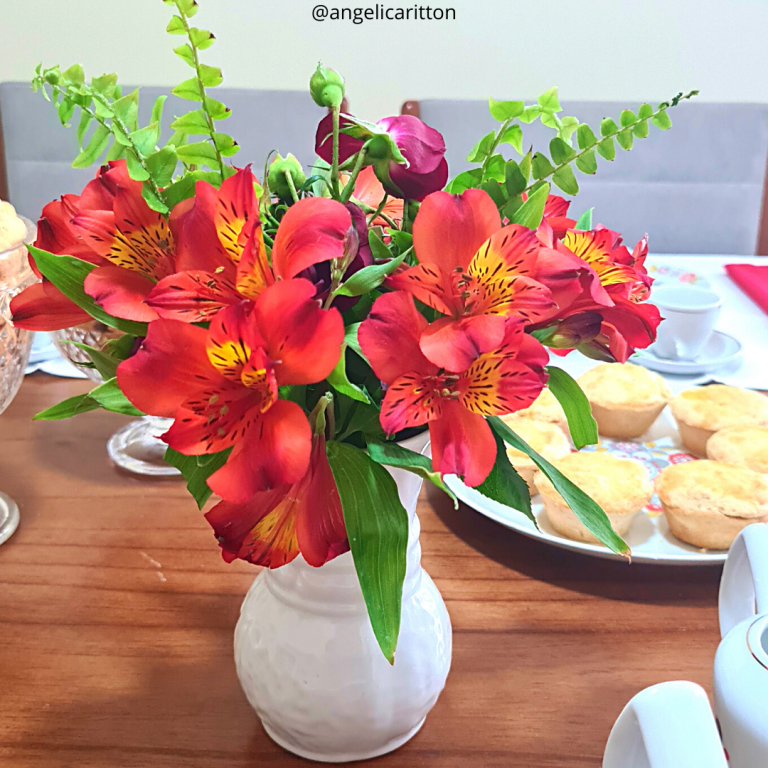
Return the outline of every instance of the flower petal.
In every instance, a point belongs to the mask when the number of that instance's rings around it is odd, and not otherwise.
[[[190,270],[168,276],[155,285],[145,301],[161,317],[191,323],[206,322],[223,309],[238,303],[242,300],[235,287],[225,273],[217,273],[194,270]]]
[[[332,133],[333,129],[333,119],[330,111],[319,123],[316,133],[315,150],[318,156],[330,165],[332,163],[333,145]],[[340,132],[339,137],[339,162],[342,163],[361,149],[364,142]],[[353,124],[342,114],[340,118],[340,128],[342,129]]]
[[[150,323],[147,336],[138,352],[120,364],[117,371],[118,384],[125,395],[137,408],[147,414],[173,418],[177,409],[183,402],[203,389],[224,381],[210,364],[206,351],[207,332],[204,328],[173,320],[158,319]]]
[[[434,377],[424,377],[417,373],[408,373],[401,376],[387,388],[381,407],[380,424],[387,434],[393,434],[404,429],[420,426],[440,417],[443,400],[436,390],[436,383]]]
[[[375,301],[367,318],[362,323],[358,331],[358,340],[363,352],[379,379],[390,385],[404,373],[419,373],[423,375],[434,375],[437,371],[437,366],[429,362],[420,349],[419,342],[422,333],[427,326],[427,320],[416,310],[412,297],[403,292],[395,292],[382,295]]]
[[[285,279],[294,277],[307,268],[315,264],[344,256],[346,247],[352,234],[356,235],[350,213],[341,203],[325,198],[316,197],[303,199],[291,206],[282,219],[276,235],[272,252],[272,265],[275,276]]]
[[[267,258],[267,254],[260,222],[256,221],[253,225],[249,236],[237,266],[236,284],[238,293],[245,298],[254,299],[264,290],[275,282],[273,274]]]
[[[443,192],[435,192],[424,199],[413,225],[413,232],[415,252],[421,264],[436,264],[448,273],[459,267],[466,269],[475,254],[483,243],[502,227],[497,207],[488,194],[482,190],[470,189],[459,195],[453,195]]]
[[[377,209],[386,193],[383,186],[376,176],[372,166],[368,166],[361,171],[356,180],[353,195],[353,199],[364,204],[373,209]],[[397,223],[402,222],[404,204],[401,199],[389,198],[383,207],[382,213]],[[372,226],[389,226],[385,218],[379,217],[372,222]]]
[[[22,291],[11,300],[10,307],[13,325],[18,328],[33,331],[53,331],[72,327],[91,321],[91,317],[63,294],[50,282],[45,281],[33,284]]]
[[[447,161],[443,159],[434,170],[419,175],[401,164],[390,163],[388,167],[389,185],[385,184],[390,194],[412,200],[421,201],[429,195],[443,189],[448,179],[449,174]]]
[[[430,422],[430,431],[433,465],[435,469],[443,475],[455,474],[462,478],[467,485],[474,487],[482,483],[491,471],[496,459],[496,443],[490,427],[483,416],[467,411],[458,401],[446,401],[443,405],[441,418]]]
[[[388,277],[386,282],[387,286],[397,291],[405,291],[428,306],[443,314],[456,316],[460,314],[463,309],[463,302],[457,297],[450,274],[446,272],[436,264],[429,263],[417,265],[396,273]]]
[[[418,118],[412,115],[399,115],[381,119],[377,122],[378,126],[384,128],[393,139],[407,161],[407,168],[413,175],[424,175],[433,172],[444,162],[446,147],[443,136],[435,129],[429,126]]]
[[[259,357],[260,362],[264,362],[263,349],[265,343],[245,301],[221,311],[210,325],[207,343],[207,351],[210,362],[224,377],[230,380],[240,382],[243,371],[253,356]]]
[[[155,285],[154,281],[140,273],[117,266],[102,266],[90,271],[84,282],[84,290],[100,306],[111,315],[115,317],[138,322],[149,322],[158,318],[158,314],[145,301]]]
[[[420,340],[420,347],[425,356],[438,367],[454,372],[464,372],[478,356],[500,346],[504,337],[505,319],[500,315],[489,315],[465,316],[459,320],[448,318],[441,318],[429,325],[422,334]]]
[[[271,489],[283,484],[298,482],[308,469],[311,451],[311,429],[306,416],[300,406],[290,401],[278,400],[244,436],[236,445],[226,464],[208,479],[208,486],[225,500],[236,502],[248,501],[258,492]]]
[[[253,304],[253,317],[262,336],[269,357],[274,363],[279,384],[303,385],[321,381],[329,375],[339,361],[345,330],[340,313],[335,309],[323,310],[314,299],[315,287],[307,280],[297,278],[278,282],[261,293]]]

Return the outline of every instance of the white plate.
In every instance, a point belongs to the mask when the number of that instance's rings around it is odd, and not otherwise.
[[[715,331],[699,357],[694,361],[674,360],[661,358],[653,353],[653,346],[646,350],[637,350],[632,362],[636,362],[652,370],[662,373],[676,375],[687,376],[707,373],[726,368],[735,363],[742,350],[742,343],[733,336],[719,331]]]
[[[636,517],[625,539],[630,548],[633,562],[654,563],[669,565],[717,565],[725,562],[727,551],[703,550],[688,545],[674,537],[670,532],[655,496],[650,505]],[[561,536],[551,526],[538,496],[533,499],[533,510],[539,529],[522,513],[488,498],[466,486],[455,476],[445,477],[446,483],[459,499],[487,517],[522,534],[559,547],[606,559],[624,559],[601,545],[584,543]],[[583,450],[606,450],[622,458],[630,457],[643,463],[654,476],[665,465],[696,459],[681,448],[673,420],[667,408],[648,433],[636,441],[618,441],[603,439],[600,446]]]

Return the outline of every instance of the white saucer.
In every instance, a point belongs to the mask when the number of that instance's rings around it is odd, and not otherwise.
[[[661,358],[653,353],[653,346],[645,350],[638,350],[632,360],[648,368],[661,373],[680,375],[692,375],[708,373],[721,369],[733,363],[742,351],[742,345],[739,340],[723,332],[715,331],[702,352],[698,358],[692,361],[676,360]]]

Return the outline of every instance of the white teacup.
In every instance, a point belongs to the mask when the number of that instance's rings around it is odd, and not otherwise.
[[[659,327],[657,340],[652,347],[652,351],[659,357],[680,360],[695,360],[700,354],[713,334],[720,312],[722,301],[719,295],[712,291],[694,286],[681,285],[663,285],[653,290],[651,300],[659,309],[664,320]]]

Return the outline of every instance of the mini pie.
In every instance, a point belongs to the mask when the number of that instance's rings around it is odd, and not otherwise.
[[[768,475],[768,427],[758,426],[737,426],[725,428],[717,432],[708,440],[706,445],[707,457],[712,460],[734,464],[745,467],[762,474]]]
[[[677,422],[682,442],[689,451],[701,456],[705,456],[707,442],[714,433],[726,428],[736,426],[759,426],[768,427],[768,398],[756,392],[723,385],[710,385],[686,390],[671,400],[670,407]]]
[[[696,547],[724,550],[729,548],[740,531],[752,523],[768,521],[768,482],[764,476],[750,469],[733,464],[702,460],[666,466],[656,478],[655,486],[671,531],[676,537]]]
[[[511,416],[513,418],[525,418],[532,419],[539,422],[548,422],[558,425],[566,435],[569,435],[567,420],[565,413],[559,402],[548,388],[544,388],[532,405],[525,409],[514,412]]]
[[[622,536],[627,533],[636,514],[650,501],[653,494],[653,487],[647,470],[640,463],[627,459],[621,459],[604,452],[572,453],[561,459],[552,462],[558,469],[596,502],[606,513],[615,532]],[[535,484],[541,494],[549,522],[557,532],[572,539],[590,543],[599,543],[598,539],[583,525],[543,473],[539,471],[535,475]]]
[[[528,418],[511,416],[504,417],[504,422],[534,450],[550,462],[567,456],[571,451],[571,446],[565,434],[557,424],[543,421],[538,421]],[[536,469],[534,462],[525,454],[513,448],[507,447],[507,454],[511,463],[520,475],[526,482],[532,496],[537,493],[533,480]]]
[[[605,436],[625,439],[638,437],[648,431],[671,397],[671,393],[660,376],[640,366],[629,364],[610,363],[598,365],[582,375],[577,381],[590,401],[593,415],[598,425],[598,431]]]

